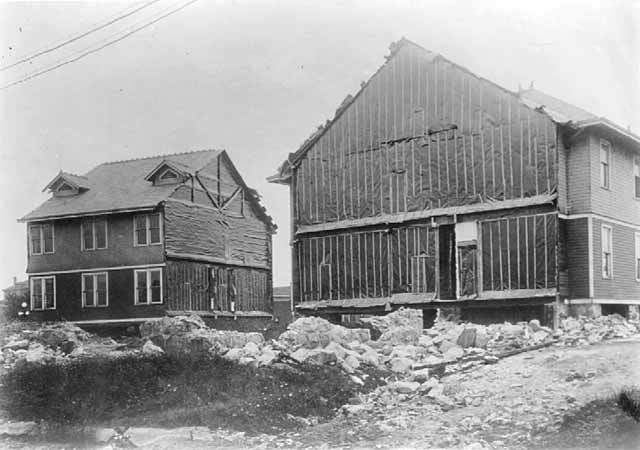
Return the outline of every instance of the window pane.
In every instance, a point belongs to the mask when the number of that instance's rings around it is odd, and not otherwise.
[[[151,303],[161,303],[162,299],[161,298],[161,270],[154,270],[149,272],[151,280]]]
[[[45,224],[42,226],[44,238],[44,251],[45,253],[49,253],[53,252],[53,225],[49,224]]]
[[[42,253],[41,244],[41,231],[40,225],[34,225],[30,227],[31,245],[31,250],[32,254],[37,254]]]
[[[96,244],[96,248],[102,249],[106,248],[107,244],[106,239],[107,228],[107,224],[106,220],[100,220],[95,222],[95,230]]]
[[[94,286],[93,282],[94,278],[93,275],[83,275],[84,288],[83,291],[85,306],[95,306],[94,299]]]
[[[88,250],[94,249],[93,237],[92,228],[92,222],[82,222],[82,227],[83,249]]]
[[[636,176],[635,179],[635,195],[636,197],[640,197],[640,176]]]
[[[42,279],[38,278],[34,278],[32,282],[32,307],[34,310],[38,309],[42,309]]]
[[[159,214],[153,214],[149,216],[150,239],[150,243],[160,243],[160,221]]]
[[[146,216],[136,216],[134,222],[136,238],[136,243],[139,245],[147,245],[146,232]]]
[[[46,278],[45,281],[45,300],[44,298],[45,303],[44,307],[47,308],[53,308],[54,306],[54,279],[52,278]]]
[[[148,303],[147,298],[147,276],[146,272],[136,272],[136,286],[138,303]]]
[[[101,274],[96,276],[97,292],[97,297],[96,301],[98,306],[106,306],[108,302],[107,301],[107,283],[106,274]]]
[[[601,146],[601,162],[606,163],[610,162],[609,161],[609,149],[608,145],[603,143]]]

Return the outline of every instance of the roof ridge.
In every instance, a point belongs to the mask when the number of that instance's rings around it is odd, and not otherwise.
[[[61,170],[58,174],[69,175],[81,178],[87,179],[89,178],[85,175],[81,175],[66,171]]]
[[[225,151],[222,149],[204,149],[200,150],[196,150],[181,152],[165,154],[161,154],[141,157],[128,159],[109,161],[101,163],[100,165],[106,165],[124,163],[143,160],[159,158],[164,158],[168,157],[185,155],[198,153],[211,152],[220,152]]]

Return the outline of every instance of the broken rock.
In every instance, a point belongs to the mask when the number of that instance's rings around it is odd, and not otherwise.
[[[407,373],[411,369],[413,362],[411,359],[402,357],[397,357],[391,359],[389,363],[392,371],[396,373]]]
[[[406,381],[398,381],[389,385],[389,389],[397,392],[401,394],[410,394],[415,392],[420,388],[420,383],[416,382]]]

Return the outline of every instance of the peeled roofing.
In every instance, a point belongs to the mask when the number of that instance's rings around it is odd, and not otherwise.
[[[26,221],[54,217],[102,212],[108,211],[149,207],[153,207],[169,197],[176,187],[175,185],[162,185],[154,186],[151,182],[144,179],[160,162],[167,160],[178,164],[192,171],[200,170],[222,151],[216,150],[206,150],[186,153],[166,155],[123,161],[104,163],[96,167],[84,175],[84,185],[89,189],[77,195],[68,197],[52,197],[37,208],[23,217],[21,221]]]

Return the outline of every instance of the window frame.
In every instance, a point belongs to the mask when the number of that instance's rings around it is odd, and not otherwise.
[[[634,171],[633,175],[634,193],[634,197],[636,200],[640,200],[640,157],[634,157],[633,171]]]
[[[140,269],[134,270],[134,306],[140,306],[163,305],[163,293],[164,289],[163,282],[163,271],[161,266],[156,268]],[[160,274],[159,281],[160,279],[160,301],[156,302],[152,301],[151,284],[151,272],[159,272]],[[138,293],[138,277],[144,272],[146,279],[146,302],[141,302]]]
[[[83,220],[80,225],[81,237],[81,251],[92,251],[108,249],[108,221],[105,217],[104,219],[95,219]],[[97,245],[96,224],[100,222],[104,222],[105,242],[105,247],[98,247]],[[85,247],[85,236],[84,225],[87,224],[91,224],[91,231],[92,241],[93,247],[89,248]]]
[[[55,254],[55,228],[53,222],[43,222],[41,223],[32,223],[28,225],[28,230],[29,240],[28,244],[29,248],[29,255],[34,255]],[[51,235],[52,247],[51,251],[46,251],[44,227],[48,225],[51,229]],[[35,252],[33,248],[33,231],[34,227],[38,229],[39,238],[40,250],[39,252]]]
[[[602,265],[601,269],[603,279],[613,279],[613,229],[611,225],[601,224],[601,253]],[[609,233],[609,242],[608,254],[610,255],[609,268],[609,274],[605,273],[605,254],[606,254],[604,245],[606,240],[604,238],[606,229]]]
[[[81,274],[81,300],[82,308],[105,308],[109,306],[109,279],[108,272],[87,272]],[[85,284],[85,277],[89,276],[93,278],[93,287],[94,305],[86,305]],[[105,275],[105,290],[106,304],[102,305],[98,305],[98,289],[97,276]]]
[[[613,148],[610,142],[604,139],[600,139],[600,150],[599,157],[600,161],[599,165],[600,169],[600,186],[602,189],[611,190],[611,172],[612,158]],[[604,162],[602,156],[603,149],[604,151],[606,146],[607,158]],[[604,171],[606,167],[606,176],[604,176],[605,172]]]
[[[134,247],[141,247],[155,245],[162,245],[163,239],[163,223],[162,216],[159,211],[158,213],[142,214],[137,214],[133,216],[133,243]],[[139,243],[138,241],[136,225],[136,219],[141,217],[145,217],[145,229],[146,243]],[[158,242],[151,242],[151,237],[150,216],[158,215],[158,222],[159,238]]]
[[[56,283],[56,278],[53,274],[48,276],[38,276],[30,278],[30,311],[41,311],[54,310],[57,308]],[[53,280],[53,307],[45,307],[46,301],[46,282],[47,278]],[[41,289],[40,293],[42,308],[34,308],[34,284],[37,280],[41,285]]]
[[[640,232],[635,232],[635,278],[637,282],[640,282]]]

